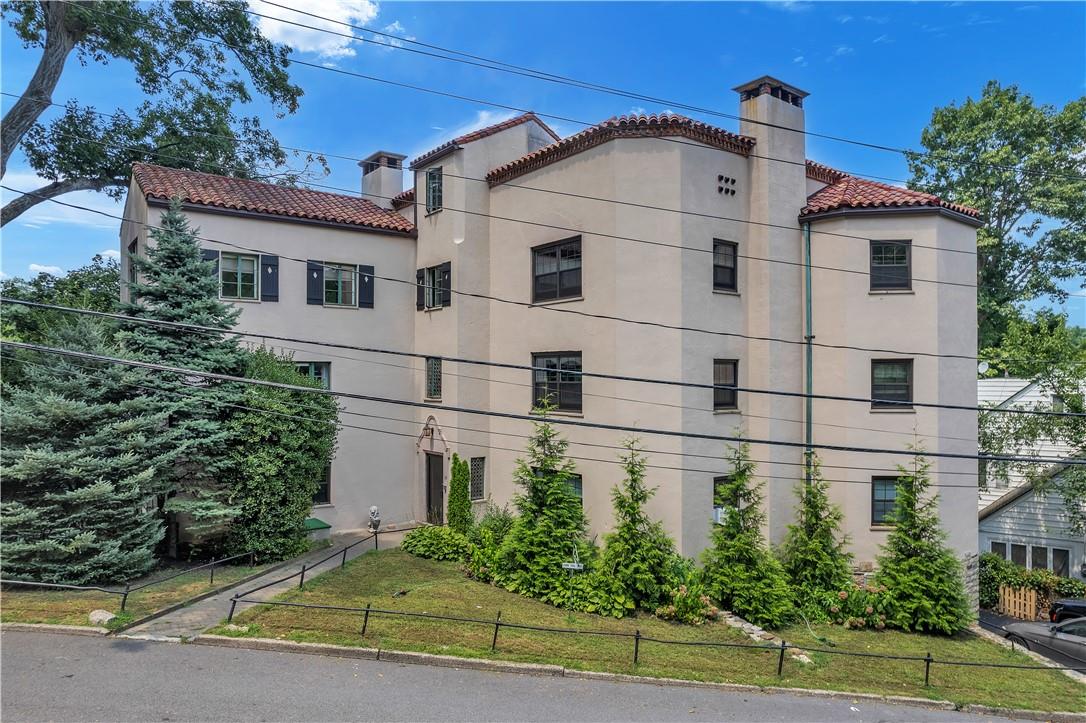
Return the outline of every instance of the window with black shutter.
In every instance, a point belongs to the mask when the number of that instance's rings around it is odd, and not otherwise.
[[[714,239],[713,248],[713,286],[714,290],[737,291],[737,260],[738,256],[736,243],[722,240]]]
[[[426,213],[432,213],[441,210],[443,205],[443,186],[442,167],[437,167],[426,170]]]
[[[891,359],[889,360],[872,360],[871,385],[872,408],[883,409],[911,409],[913,397],[913,359]]]
[[[538,407],[547,402],[560,411],[578,412],[582,411],[582,369],[580,352],[551,352],[532,355],[533,377],[533,406]]]
[[[713,371],[714,401],[713,410],[732,410],[737,409],[738,360],[714,359]]]
[[[532,298],[534,302],[580,297],[582,293],[582,265],[581,238],[579,236],[532,249],[533,265],[533,281]]]
[[[254,300],[258,299],[259,283],[259,257],[255,255],[228,253],[220,254],[219,264],[220,296],[225,299]]]
[[[451,281],[451,261],[439,265],[417,270],[416,275],[417,294],[416,299],[416,306],[417,310],[439,308],[450,306],[452,302]]]
[[[897,477],[877,476],[872,478],[871,524],[877,526],[893,525],[892,516],[896,501]]]
[[[886,241],[882,240],[871,240],[870,245],[870,287],[872,291],[887,290],[911,290],[911,241],[905,240]]]

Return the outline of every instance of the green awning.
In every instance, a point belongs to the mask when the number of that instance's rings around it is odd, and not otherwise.
[[[319,530],[330,529],[331,525],[320,519],[311,517],[306,519],[304,525],[305,532],[310,532]]]

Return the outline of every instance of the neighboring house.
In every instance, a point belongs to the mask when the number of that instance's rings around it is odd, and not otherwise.
[[[1058,575],[1082,578],[1086,575],[1086,541],[1081,534],[1075,535],[1067,521],[1065,499],[1057,493],[1039,494],[1030,481],[1020,474],[1011,474],[1005,479],[985,471],[982,465],[982,472],[987,478],[979,492],[979,551],[992,552],[1029,569],[1049,569]],[[997,408],[1030,407],[1043,405],[1047,408],[1058,408],[1058,403],[1039,383],[1026,379],[1004,378],[978,380],[978,405]],[[1041,440],[1030,449],[1016,450],[1020,454],[1058,459],[1071,456],[1074,450],[1070,446],[1050,440]],[[1066,473],[1066,466],[1056,463],[1046,474],[1057,484],[1060,476]]]
[[[430,402],[432,407],[413,411],[347,400],[346,409],[408,421],[362,421],[415,439],[344,429],[331,473],[330,507],[319,514],[338,530],[361,526],[369,504],[379,505],[385,521],[443,519],[450,455],[454,450],[470,462],[472,499],[508,502],[515,491],[511,472],[531,423],[453,411],[454,407],[526,414],[542,396],[557,402],[556,417],[704,434],[804,443],[804,398],[759,394],[741,388],[804,392],[804,227],[811,231],[814,393],[880,399],[874,404],[818,399],[811,404],[815,445],[899,449],[918,442],[931,452],[976,453],[976,412],[913,406],[914,401],[970,406],[975,403],[975,212],[925,194],[856,178],[805,159],[803,92],[768,76],[740,87],[740,134],[676,115],[615,117],[562,140],[531,112],[462,136],[413,160],[409,188],[400,185],[400,155],[378,152],[363,162],[362,195],[354,198],[137,165],[125,215],[154,223],[165,198],[180,193],[202,235],[268,251],[346,264],[416,285],[377,280],[373,308],[357,309],[311,301],[305,268],[283,261],[276,301],[245,300],[239,328],[435,355],[420,361],[314,347],[295,359],[330,363],[332,388]],[[690,556],[705,548],[714,511],[714,487],[727,471],[724,442],[650,435],[649,483],[660,488],[649,506]],[[826,450],[818,452],[860,565],[869,565],[888,532],[884,514],[893,506],[895,468],[909,457]],[[622,477],[615,460],[621,433],[560,425],[580,475],[572,482],[583,500],[593,534],[607,531],[612,521],[610,490]],[[767,532],[778,543],[794,518],[795,488],[803,477],[803,448],[754,443],[751,454],[766,485]],[[951,545],[964,556],[976,553],[977,538],[972,522],[977,467],[974,460],[932,458],[943,514]],[[703,384],[713,389],[580,377],[581,370]],[[146,242],[142,228],[122,227],[122,255]],[[442,361],[437,355],[539,367],[527,370]],[[640,324],[554,312],[550,307],[648,322]]]

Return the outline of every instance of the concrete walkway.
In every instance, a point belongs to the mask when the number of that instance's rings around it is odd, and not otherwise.
[[[251,589],[300,571],[302,566],[306,565],[306,580],[339,567],[343,557],[339,555],[313,568],[312,563],[330,555],[336,551],[369,535],[360,531],[336,536],[331,547],[313,551],[259,577],[240,585],[229,588],[215,595],[125,631],[122,635],[128,637],[158,639],[192,638],[223,621],[228,615],[232,596],[238,592]],[[294,577],[254,593],[249,599],[268,600],[283,592],[298,586],[299,578]],[[398,546],[407,531],[381,531],[377,541],[381,550]],[[368,540],[347,551],[347,560],[352,559],[375,549],[373,540]],[[238,612],[250,606],[238,605]]]

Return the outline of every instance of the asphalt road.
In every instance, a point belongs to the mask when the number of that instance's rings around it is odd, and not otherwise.
[[[895,705],[777,694],[732,693],[691,688],[539,677],[274,652],[242,650],[170,643],[9,631],[2,635],[2,716],[4,721],[345,721],[349,720],[426,721],[492,720],[561,721],[919,721],[983,720],[956,712]]]

